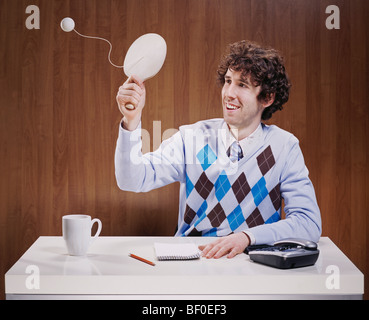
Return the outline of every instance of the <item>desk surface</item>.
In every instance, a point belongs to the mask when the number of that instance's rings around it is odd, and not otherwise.
[[[73,257],[68,255],[63,237],[40,237],[5,275],[6,292],[7,298],[16,298],[21,296],[44,295],[87,295],[98,297],[104,295],[140,298],[147,296],[153,298],[191,295],[192,298],[200,296],[208,298],[233,298],[290,296],[301,297],[306,296],[361,298],[364,292],[364,276],[355,266],[334,244],[329,238],[322,238],[319,242],[320,256],[314,266],[287,270],[281,270],[254,263],[244,253],[232,259],[223,258],[216,260],[202,258],[198,260],[182,261],[157,261],[154,251],[154,242],[193,242],[197,244],[203,244],[214,240],[214,238],[188,237],[184,238],[162,237],[100,237],[92,244],[86,257]],[[157,263],[154,267],[129,257],[130,252]]]

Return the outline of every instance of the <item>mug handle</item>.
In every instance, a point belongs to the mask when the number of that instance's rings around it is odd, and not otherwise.
[[[98,228],[94,236],[92,237],[91,238],[91,243],[100,235],[102,228],[102,223],[100,219],[96,218],[91,221],[91,230],[92,228],[94,224],[94,223],[98,223]]]

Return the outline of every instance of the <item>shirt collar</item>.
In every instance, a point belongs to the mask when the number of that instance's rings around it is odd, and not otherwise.
[[[262,124],[260,123],[254,132],[253,132],[247,137],[239,141],[238,141],[241,147],[244,156],[247,156],[246,155],[251,148],[259,139],[262,135]],[[222,127],[222,140],[225,147],[225,150],[229,150],[228,149],[234,141],[237,141],[231,132],[226,122],[224,120]]]

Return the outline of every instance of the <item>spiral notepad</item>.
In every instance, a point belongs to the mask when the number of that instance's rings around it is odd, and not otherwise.
[[[190,260],[197,259],[201,257],[201,253],[197,246],[193,243],[183,243],[179,244],[167,243],[154,243],[155,252],[158,260],[162,261],[163,260]]]

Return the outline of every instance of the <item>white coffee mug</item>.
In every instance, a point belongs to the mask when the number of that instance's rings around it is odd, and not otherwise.
[[[102,227],[102,222],[96,218],[91,221],[91,216],[85,215],[73,215],[67,215],[62,218],[63,237],[66,243],[67,248],[69,255],[76,256],[85,256],[89,247],[93,242],[100,234]],[[98,223],[98,228],[94,236],[91,236],[91,230],[95,222]]]

